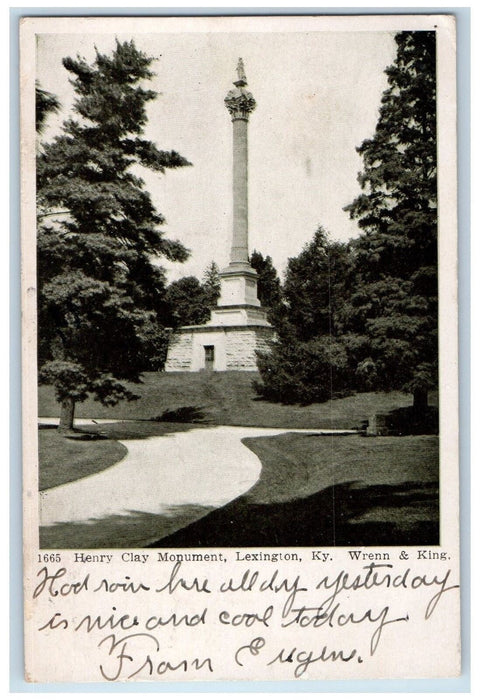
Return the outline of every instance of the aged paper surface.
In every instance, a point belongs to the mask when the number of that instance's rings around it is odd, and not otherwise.
[[[455,23],[451,16],[404,16],[249,18],[25,18],[21,23],[22,216],[25,676],[31,682],[373,679],[452,677],[460,673],[460,607],[458,498]],[[251,290],[255,283],[246,255],[256,250],[270,256],[280,274],[311,240],[319,223],[344,243],[362,232],[342,209],[361,194],[356,178],[364,163],[354,149],[373,136],[387,79],[385,69],[396,61],[395,36],[402,32],[435,32],[437,153],[439,337],[438,430],[389,433],[372,390],[328,402],[276,402],[245,392],[244,356],[227,364],[252,339],[271,332]],[[62,318],[79,332],[102,309],[100,259],[107,252],[99,236],[106,219],[93,217],[108,167],[116,178],[121,161],[97,139],[86,159],[72,127],[62,149],[47,151],[71,118],[87,127],[104,84],[93,87],[92,66],[126,41],[155,59],[150,88],[159,94],[148,106],[144,137],[194,164],[151,174],[132,168],[166,221],[160,224],[168,239],[178,239],[191,253],[186,262],[159,261],[167,272],[166,284],[187,276],[199,278],[213,259],[222,270],[222,293],[209,321],[189,321],[171,335],[165,372],[146,370],[139,400],[109,406],[82,396],[77,379],[75,427],[56,432],[60,411],[44,373],[71,368],[60,321],[48,315],[55,304],[71,305]],[[80,285],[66,261],[81,233],[99,249],[88,278],[99,286]],[[44,95],[58,100],[36,135],[35,82]],[[108,227],[119,227],[129,205],[113,190]],[[83,81],[84,112],[74,111],[74,95],[70,57]],[[406,410],[412,399],[395,392],[382,393],[388,409]],[[128,82],[129,68],[109,64],[113,105],[120,75]],[[77,314],[90,293],[93,301],[89,318]],[[36,272],[46,274],[40,311]],[[117,124],[114,110],[106,111],[105,134]],[[44,158],[36,199],[36,161]],[[79,243],[77,260],[93,252]],[[235,324],[217,319],[239,312]],[[143,162],[155,159],[143,145]],[[36,230],[42,243],[37,263]],[[101,354],[93,341],[89,355]]]

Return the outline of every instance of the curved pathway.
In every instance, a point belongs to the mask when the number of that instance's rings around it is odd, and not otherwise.
[[[115,515],[127,515],[133,511],[156,514],[168,513],[174,506],[191,505],[219,508],[250,489],[259,478],[261,467],[260,459],[240,441],[244,438],[276,435],[288,432],[319,433],[344,433],[348,431],[302,430],[224,426],[215,426],[137,440],[120,440],[129,453],[119,462],[103,471],[40,493],[40,525],[48,527],[58,523],[92,521]]]

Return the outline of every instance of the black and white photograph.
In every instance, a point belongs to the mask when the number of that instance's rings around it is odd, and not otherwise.
[[[41,548],[358,546],[439,544],[439,497],[436,44],[435,30],[404,31],[163,34],[37,34],[36,79],[37,286],[40,540]]]
[[[456,31],[453,16],[398,15],[325,17],[27,17],[20,20],[23,484],[24,543],[25,677],[29,683],[145,681],[301,681],[342,680],[452,678],[460,674],[457,274]]]

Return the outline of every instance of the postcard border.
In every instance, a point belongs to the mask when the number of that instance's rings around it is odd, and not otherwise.
[[[469,259],[470,237],[469,231],[470,179],[468,168],[470,153],[469,116],[470,36],[470,8],[410,8],[402,10],[391,8],[375,8],[375,14],[452,14],[457,20],[458,162],[459,327],[460,485],[460,544],[462,595],[462,675],[454,679],[344,681],[296,681],[274,682],[268,681],[184,683],[88,683],[26,683],[23,678],[23,646],[22,547],[21,388],[21,368],[13,361],[10,371],[11,397],[10,402],[11,429],[10,500],[10,548],[11,556],[10,587],[11,651],[10,692],[159,692],[187,692],[191,691],[214,692],[289,692],[327,691],[338,692],[468,692],[470,688],[470,576],[469,499],[470,485],[469,448],[470,392],[469,339],[469,298],[470,278]],[[10,349],[12,359],[20,356],[20,236],[19,153],[18,22],[23,16],[36,17],[86,16],[82,8],[57,8],[10,8],[11,60],[10,64],[11,126],[10,134],[11,210],[10,304],[11,324]],[[321,13],[310,10],[301,12],[294,8],[271,9],[249,8],[233,13],[231,8],[215,8],[205,12],[196,9],[197,15],[320,15],[352,15],[352,8],[322,9]],[[166,16],[172,12],[111,8],[88,8],[88,16]],[[374,14],[371,8],[355,8],[355,14],[363,15]],[[185,8],[176,8],[177,15],[193,14]]]

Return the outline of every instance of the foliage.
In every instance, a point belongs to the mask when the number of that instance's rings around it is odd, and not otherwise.
[[[435,32],[401,32],[395,37],[398,48],[395,64],[386,69],[389,86],[383,95],[375,136],[363,142],[358,151],[363,158],[364,169],[359,175],[359,182],[363,191],[347,209],[364,232],[352,245],[355,261],[354,285],[349,302],[343,309],[343,327],[360,387],[386,389],[401,388],[418,396],[437,384],[438,363],[437,334],[437,244],[435,63]]]
[[[270,353],[259,353],[257,362],[262,381],[255,385],[260,394],[267,399],[288,404],[298,403],[304,405],[315,402],[321,402],[348,395],[348,360],[346,351],[341,343],[331,336],[325,335],[305,341],[298,341],[294,335],[282,335],[273,345]]]
[[[344,296],[346,276],[349,264],[349,251],[347,245],[332,241],[329,235],[323,228],[319,227],[311,242],[307,244],[298,256],[289,259],[283,290],[288,309],[287,314],[288,321],[293,327],[298,338],[304,341],[323,335],[337,335],[335,312]]]
[[[210,301],[212,297],[207,293],[196,277],[192,276],[187,276],[171,283],[167,290],[165,299],[170,308],[171,323],[173,327],[192,325],[199,325],[205,323],[210,317]]]
[[[215,261],[212,261],[205,270],[203,276],[203,288],[207,305],[211,308],[215,307],[220,296],[221,290],[221,284],[219,272],[219,268]]]
[[[395,37],[398,48],[396,60],[386,71],[389,87],[383,94],[378,123],[373,138],[365,140],[357,150],[364,160],[364,171],[358,175],[363,193],[346,209],[368,235],[362,239],[358,249],[359,264],[367,263],[368,277],[375,279],[383,272],[403,278],[409,277],[419,268],[436,262],[436,236],[437,214],[436,177],[435,32],[401,32]]]
[[[36,81],[35,90],[35,97],[36,117],[35,121],[37,134],[41,134],[45,127],[47,118],[49,114],[60,111],[60,102],[56,96],[42,88],[38,81]]]
[[[289,259],[283,292],[285,299],[282,315],[277,317],[277,339],[269,353],[259,354],[257,362],[262,381],[257,383],[257,389],[266,398],[287,403],[323,401],[346,394],[350,378],[346,350],[337,335],[336,309],[344,300],[346,275],[349,265],[349,250],[347,245],[331,241],[327,232],[321,226],[316,232],[312,240],[297,257]]]
[[[257,273],[257,290],[258,298],[262,306],[267,310],[267,314],[270,322],[274,323],[276,314],[279,314],[279,308],[282,304],[282,291],[279,276],[273,264],[271,256],[264,257],[260,252],[254,250],[250,257],[250,264]]]
[[[39,203],[38,252],[39,371],[40,381],[54,383],[58,400],[83,401],[89,392],[103,404],[111,405],[124,398],[134,398],[134,394],[123,384],[123,380],[139,382],[146,363],[145,354],[150,351],[157,365],[163,350],[152,340],[156,331],[164,346],[162,335],[165,318],[165,275],[157,259],[184,260],[188,253],[180,243],[166,239],[159,228],[164,222],[163,216],[157,212],[137,173],[140,165],[161,173],[167,169],[188,165],[187,161],[175,151],[162,151],[142,136],[147,119],[146,106],[157,94],[143,87],[143,82],[154,76],[149,67],[154,60],[137,49],[133,41],[122,43],[117,41],[115,50],[108,56],[97,52],[92,66],[81,57],[63,59],[63,65],[70,72],[75,93],[74,115],[64,122],[62,132],[43,148],[37,159],[37,187]],[[66,214],[58,221],[43,213],[60,209]]]
[[[171,283],[167,289],[165,299],[168,309],[170,326],[174,327],[203,324],[209,320],[211,309],[216,306],[220,293],[220,281],[219,268],[213,260],[204,271],[202,283],[194,276],[184,277]]]

